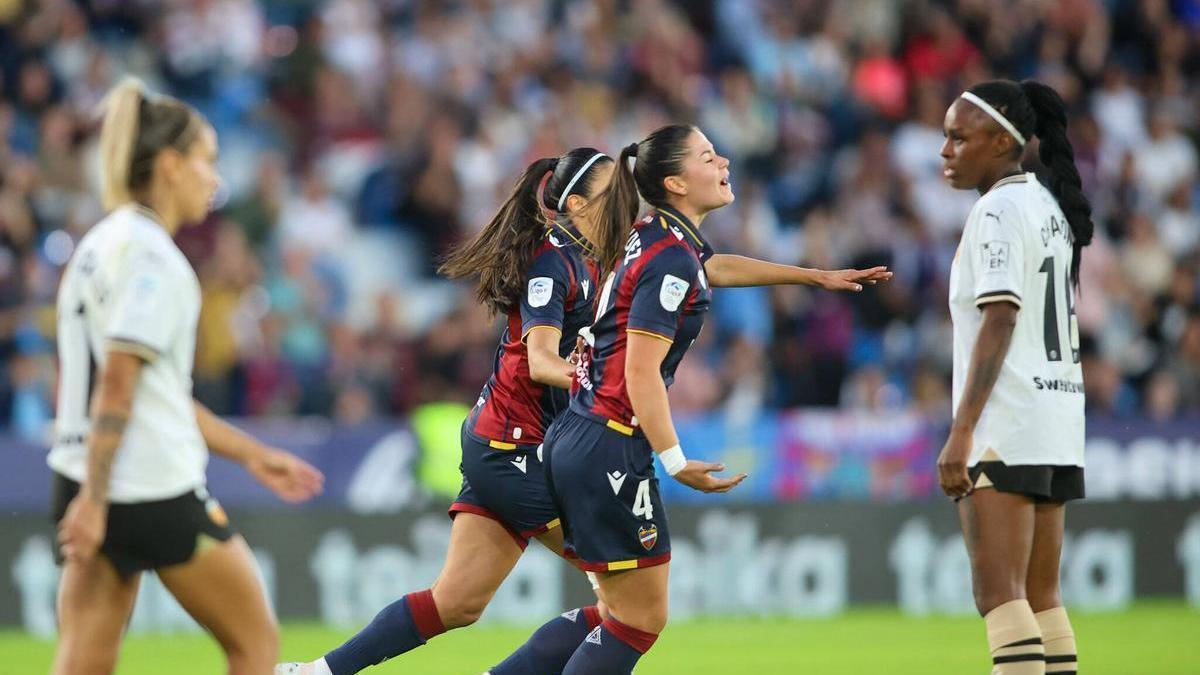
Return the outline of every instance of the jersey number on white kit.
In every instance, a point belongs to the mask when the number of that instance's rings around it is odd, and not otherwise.
[[[1061,344],[1060,327],[1064,322],[1060,317],[1057,286],[1057,280],[1059,273],[1056,269],[1054,256],[1046,256],[1037,272],[1046,276],[1043,323],[1044,343],[1047,361],[1056,362],[1063,360],[1063,352]],[[1078,327],[1069,269],[1062,271],[1065,318],[1072,362],[1080,363]]]

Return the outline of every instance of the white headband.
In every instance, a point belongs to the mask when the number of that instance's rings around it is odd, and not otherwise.
[[[972,103],[995,120],[999,124],[1023,147],[1026,145],[1026,140],[1022,134],[1013,126],[1011,122],[992,106],[976,95],[968,91],[961,94],[962,98]]]
[[[606,157],[605,153],[600,152],[594,155],[586,162],[582,166],[575,174],[565,187],[557,203],[557,210],[561,212],[566,200],[575,184],[592,165],[601,158]]]

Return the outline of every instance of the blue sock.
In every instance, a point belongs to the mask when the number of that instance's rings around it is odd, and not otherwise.
[[[519,648],[501,663],[489,671],[490,675],[557,675],[562,672],[566,663],[591,631],[600,625],[600,615],[595,605],[569,611],[543,625]]]
[[[326,654],[324,658],[333,675],[353,675],[368,667],[373,666],[425,644],[427,640],[445,631],[433,602],[431,592],[427,590],[408,595],[382,609],[367,626],[340,646]]]
[[[657,636],[625,625],[610,617],[588,635],[571,657],[560,675],[631,675],[633,669],[640,658],[653,644]]]

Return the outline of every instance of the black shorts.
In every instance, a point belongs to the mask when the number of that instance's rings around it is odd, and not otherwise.
[[[188,562],[195,554],[203,535],[222,543],[235,535],[220,504],[201,487],[178,496],[162,500],[109,505],[105,538],[99,551],[110,560],[120,575],[127,577],[134,573]],[[55,525],[63,519],[70,501],[79,493],[79,484],[55,472],[54,477],[52,511]],[[61,564],[63,560],[61,549],[55,546],[56,561]]]
[[[494,447],[470,435],[465,424],[461,433],[463,482],[460,492],[448,510],[451,518],[460,513],[470,513],[495,520],[507,530],[523,551],[531,538],[560,525],[559,517],[548,491],[538,445],[521,445],[511,449]]]
[[[660,497],[650,444],[644,437],[628,435],[569,409],[555,420],[546,433],[544,459],[550,492],[562,517],[567,555],[579,559],[578,566],[587,571],[616,571],[648,567],[666,563],[672,558],[667,516]]]
[[[982,461],[969,468],[969,476],[973,485],[977,485],[982,473],[992,483],[991,487],[1003,492],[1018,493],[1030,496],[1037,502],[1050,502],[1059,503],[1085,498],[1084,467],[1065,465],[1008,465],[999,461]]]

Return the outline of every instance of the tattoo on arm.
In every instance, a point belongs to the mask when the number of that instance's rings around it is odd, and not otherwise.
[[[101,413],[92,425],[88,454],[87,492],[94,503],[103,504],[107,501],[108,488],[115,455],[128,422],[128,413],[110,412]]]
[[[92,434],[123,434],[128,422],[128,416],[123,414],[107,412],[100,415],[92,426]]]

